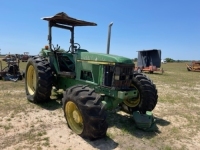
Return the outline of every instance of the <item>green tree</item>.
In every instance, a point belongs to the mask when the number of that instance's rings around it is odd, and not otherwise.
[[[65,52],[67,51],[63,49],[59,49],[59,52]]]
[[[165,58],[166,62],[173,62],[176,61],[171,58]]]
[[[137,62],[138,58],[134,58],[133,61],[136,62]]]

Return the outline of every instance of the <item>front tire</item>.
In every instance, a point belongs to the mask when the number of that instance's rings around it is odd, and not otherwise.
[[[134,76],[132,82],[131,87],[137,89],[138,91],[138,96],[136,99],[126,100],[122,103],[122,109],[129,113],[131,113],[134,111],[139,111],[142,113],[146,113],[146,111],[152,111],[155,107],[157,103],[158,96],[157,94],[157,90],[155,86],[151,80],[145,75],[141,73],[134,73]]]
[[[101,101],[101,96],[88,87],[86,86],[81,85],[77,85],[69,88],[64,92],[62,101],[63,105],[64,115],[66,119],[68,125],[72,130],[74,132],[84,138],[89,138],[87,139],[93,140],[104,137],[106,133],[108,126],[106,120],[106,112],[103,104]]]
[[[51,91],[52,87],[52,72],[48,61],[43,58],[39,57],[34,57],[29,59],[26,66],[25,77],[25,87],[27,98],[30,101],[36,103],[45,102],[49,100],[50,100]]]

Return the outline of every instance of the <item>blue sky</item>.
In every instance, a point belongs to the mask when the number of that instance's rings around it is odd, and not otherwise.
[[[44,46],[48,44],[47,37],[48,33],[47,22],[40,19],[43,17],[52,16],[59,12],[65,12],[70,16],[79,19],[97,23],[97,27],[75,27],[75,42],[79,43],[81,47],[92,52],[97,52],[106,53],[108,28],[108,25],[113,21],[110,49],[110,53],[131,58],[137,58],[137,50],[152,49],[162,49],[162,58],[166,58],[168,57],[177,60],[200,60],[200,0],[115,0],[34,0],[0,0],[0,48],[2,54],[11,53],[19,53],[28,52],[32,55],[36,55]],[[69,31],[55,28],[53,30],[53,44],[59,44],[62,48],[67,50],[69,46]]]

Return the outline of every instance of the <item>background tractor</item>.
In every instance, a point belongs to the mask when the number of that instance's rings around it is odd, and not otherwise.
[[[24,52],[23,56],[22,54],[21,57],[21,61],[23,62],[27,62],[29,58],[29,52]]]
[[[61,12],[52,17],[46,17],[42,19],[48,21],[49,32],[48,37],[49,45],[45,47],[45,56],[35,56],[28,59],[25,74],[25,86],[27,98],[30,102],[37,103],[46,102],[50,100],[52,87],[56,87],[56,89],[64,89],[62,100],[64,116],[66,119],[68,125],[71,130],[82,137],[90,139],[96,139],[105,136],[108,126],[106,119],[107,110],[111,110],[119,107],[131,114],[135,111],[139,111],[142,115],[148,111],[152,111],[157,103],[157,91],[155,86],[152,82],[146,75],[139,73],[133,72],[134,64],[131,59],[119,56],[108,54],[88,52],[86,49],[82,49],[79,44],[74,42],[74,28],[78,26],[96,26],[96,23],[80,20],[70,17],[65,13]],[[59,52],[59,46],[54,47],[52,43],[52,27],[56,27],[69,30],[71,35],[69,50],[66,52]]]
[[[0,61],[0,79],[2,79],[6,81],[10,80],[13,81],[22,80],[24,75],[24,73],[22,72],[20,72],[19,63],[19,59],[14,55],[9,55],[11,54],[7,55],[6,54],[5,58],[1,59],[6,62],[6,67],[4,62],[4,66],[2,61]]]

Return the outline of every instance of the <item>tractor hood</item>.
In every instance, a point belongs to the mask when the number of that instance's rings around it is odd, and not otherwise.
[[[101,53],[87,52],[78,52],[77,60],[91,61],[102,62],[118,63],[134,64],[132,63],[134,62],[130,59],[125,57],[114,55]]]

